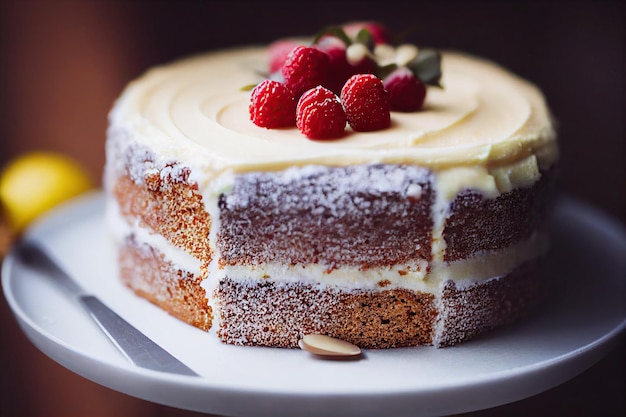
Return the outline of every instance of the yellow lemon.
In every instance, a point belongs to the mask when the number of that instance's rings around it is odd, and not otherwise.
[[[66,156],[60,154],[45,152],[37,152],[23,155],[8,164],[0,175],[0,203],[3,207],[10,226],[15,233],[19,233],[35,219],[51,208],[92,188],[93,184],[87,173],[77,162]]]

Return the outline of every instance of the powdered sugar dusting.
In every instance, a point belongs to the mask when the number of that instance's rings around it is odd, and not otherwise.
[[[312,261],[329,267],[353,265],[366,269],[371,267],[413,264],[419,260],[430,261],[432,186],[431,173],[426,169],[414,166],[369,164],[343,167],[294,167],[281,172],[258,172],[237,176],[232,191],[220,198],[219,205],[222,224],[217,243],[226,264],[261,264],[275,261],[287,264],[307,264]],[[406,192],[412,186],[419,186],[422,191],[419,200]]]
[[[303,192],[304,196],[285,196],[286,211],[298,204],[315,205],[312,211],[329,210],[333,216],[347,215],[346,211],[362,211],[371,207],[371,202],[364,200],[363,195],[383,197],[387,194],[399,194],[414,197],[416,186],[421,191],[422,187],[420,183],[429,183],[432,174],[426,169],[414,166],[402,166],[392,169],[387,165],[358,165],[345,167],[310,166],[292,167],[280,172],[272,173],[260,172],[244,174],[245,182],[239,178],[238,184],[251,192],[245,184],[256,183],[261,195],[275,202],[285,188],[297,188]],[[227,206],[235,206],[246,207],[255,194],[246,192],[238,192],[226,195],[224,200]],[[393,205],[390,210],[397,209]]]
[[[161,179],[168,178],[175,182],[186,182],[189,175],[190,169],[184,165],[179,163],[170,157],[159,156],[149,148],[133,139],[130,131],[120,128],[110,128],[106,144],[106,159],[104,183],[106,189],[111,186],[116,178],[127,174],[134,181],[141,184],[148,175],[159,175]]]

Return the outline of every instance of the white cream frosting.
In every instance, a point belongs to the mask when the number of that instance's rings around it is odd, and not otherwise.
[[[152,70],[128,87],[111,113],[111,126],[131,133],[132,139],[153,149],[156,154],[167,155],[190,166],[201,188],[223,173],[257,170],[279,170],[288,166],[315,164],[340,165],[380,162],[419,164],[438,172],[449,168],[482,166],[486,175],[494,176],[498,167],[509,166],[536,154],[540,169],[550,166],[557,158],[554,129],[550,115],[541,94],[536,87],[489,62],[457,53],[444,53],[443,58],[443,89],[429,88],[424,111],[410,113],[392,112],[392,127],[381,131],[357,133],[351,131],[342,139],[330,141],[307,140],[296,128],[270,130],[258,127],[248,119],[249,92],[240,90],[246,85],[258,83],[261,79],[255,71],[265,66],[265,48],[251,47],[197,56]],[[520,178],[526,182],[537,179]]]

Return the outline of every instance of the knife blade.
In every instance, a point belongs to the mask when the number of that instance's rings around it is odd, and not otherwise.
[[[131,363],[139,367],[157,371],[190,376],[200,376],[113,311],[94,295],[89,293],[83,288],[41,247],[37,243],[27,240],[23,240],[15,244],[13,250],[19,260],[25,265],[53,279],[62,286],[65,291],[79,302],[110,340]]]

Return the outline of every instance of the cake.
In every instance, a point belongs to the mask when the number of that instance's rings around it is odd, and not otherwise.
[[[118,252],[119,277],[133,292],[224,343],[251,346],[296,347],[303,335],[324,334],[367,348],[387,348],[426,345],[441,347],[457,344],[488,330],[515,321],[528,312],[543,292],[538,266],[549,245],[546,224],[558,158],[555,130],[544,97],[537,87],[489,61],[458,52],[442,52],[440,88],[430,87],[420,111],[391,113],[389,127],[360,133],[347,126],[342,136],[332,140],[310,140],[296,127],[267,129],[250,121],[250,91],[241,87],[259,84],[265,77],[258,73],[268,65],[268,48],[255,45],[201,54],[149,70],[127,87],[110,112],[104,181],[107,223]]]

